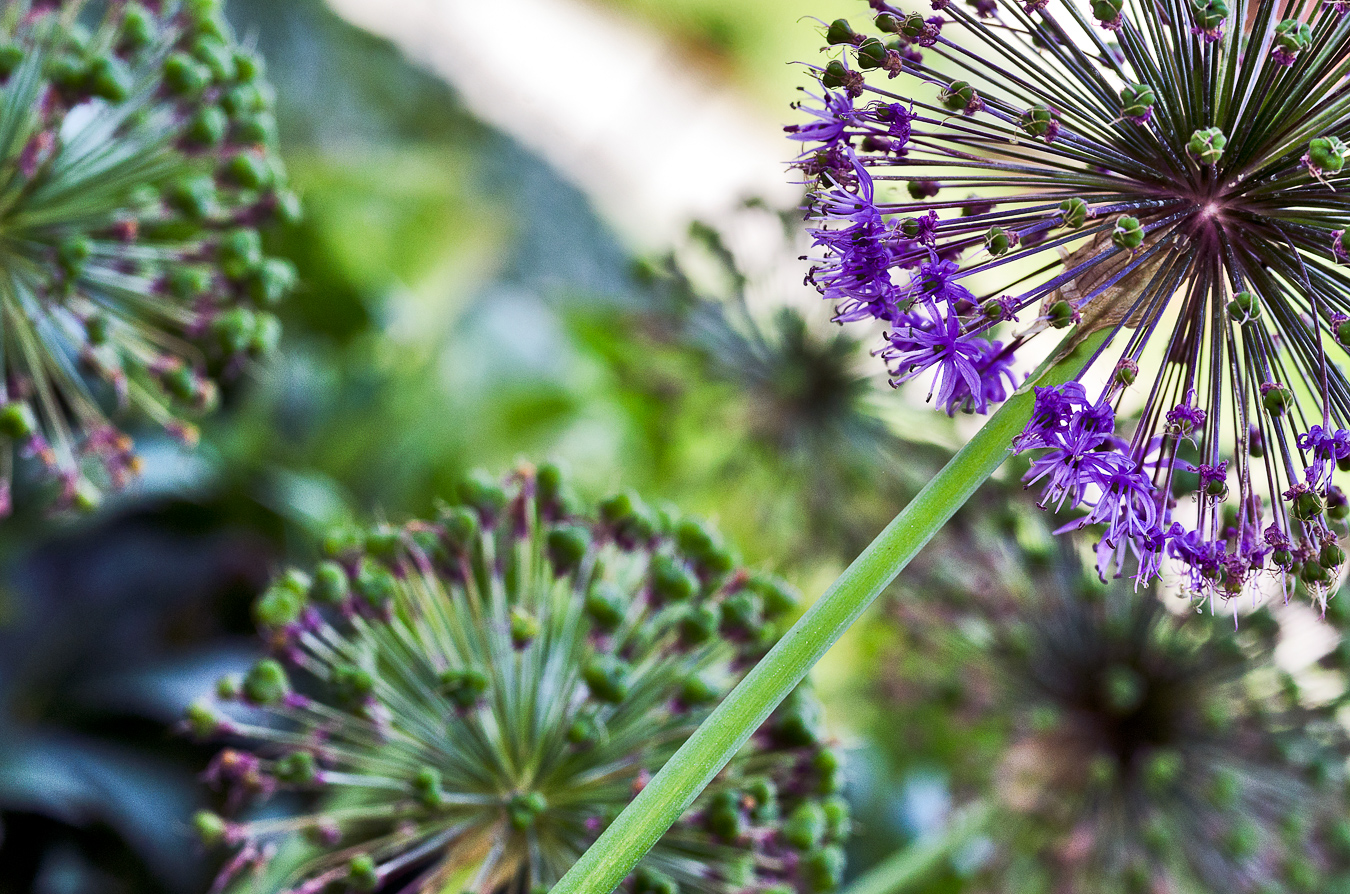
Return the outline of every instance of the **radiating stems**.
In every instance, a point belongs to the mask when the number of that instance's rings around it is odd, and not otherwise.
[[[985,831],[993,815],[992,805],[977,803],[966,808],[952,819],[944,829],[920,839],[889,857],[845,888],[840,894],[902,894],[917,884],[926,880],[940,864]]]
[[[607,894],[611,893],[816,663],[958,509],[1010,454],[1014,438],[1025,428],[1033,407],[1032,385],[1058,385],[1075,377],[1106,339],[1108,330],[1091,333],[1069,351],[1078,334],[1076,329],[1053,356],[998,411],[863,552],[734,689],[557,884],[550,894]]]

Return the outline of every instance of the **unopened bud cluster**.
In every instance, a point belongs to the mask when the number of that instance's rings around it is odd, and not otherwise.
[[[523,468],[503,484],[486,477],[471,478],[435,519],[332,537],[317,568],[287,571],[259,598],[254,612],[271,654],[242,677],[222,680],[214,699],[194,704],[187,721],[194,734],[228,740],[206,776],[220,791],[226,814],[202,813],[196,822],[205,841],[230,849],[226,878],[251,866],[283,891],[531,892],[548,890],[599,835],[775,639],[796,599],[782,580],[745,571],[710,527],[619,494],[582,513],[555,467]],[[800,689],[780,707],[623,884],[633,894],[829,891],[840,881],[849,810],[840,796],[840,760],[820,733],[817,704]],[[307,809],[287,800],[258,820],[235,821],[235,811],[282,788],[308,793]]]
[[[5,333],[0,386],[0,512],[10,510],[15,461],[46,479],[62,507],[89,508],[103,488],[122,486],[140,467],[129,438],[108,421],[114,415],[162,426],[184,442],[196,439],[188,419],[216,404],[218,377],[235,375],[248,360],[267,354],[278,341],[279,325],[271,310],[295,285],[292,266],[265,254],[259,228],[297,217],[298,209],[277,156],[273,96],[257,54],[237,43],[215,0],[92,3],[19,0],[0,9],[0,318]]]

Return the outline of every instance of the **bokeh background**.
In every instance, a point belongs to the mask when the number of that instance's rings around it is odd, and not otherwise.
[[[865,332],[838,330],[803,277],[805,247],[781,129],[805,74],[788,60],[815,58],[819,18],[865,12],[858,0],[529,0],[509,4],[434,0],[229,0],[228,15],[263,51],[278,92],[283,155],[307,209],[304,223],[275,235],[274,251],[296,262],[303,286],[282,311],[287,333],[275,360],[233,384],[193,453],[146,433],[146,473],[139,485],[78,522],[22,513],[0,525],[0,893],[204,892],[214,864],[189,838],[189,816],[210,799],[197,778],[211,751],[174,733],[183,708],[220,676],[256,658],[249,603],[277,567],[313,558],[324,530],[349,519],[424,514],[471,468],[501,473],[528,459],[560,459],[589,497],[626,487],[713,518],[747,559],[788,577],[813,599],[942,463],[975,423],[923,410],[923,394],[889,390]],[[1047,520],[1023,498],[1015,467],[988,486],[816,672],[832,731],[850,752],[848,794],[857,811],[851,866],[862,871],[896,849],[940,835],[984,789],[1016,731],[1026,700],[1000,699],[995,626],[1041,588],[1035,576],[1057,562]],[[983,890],[1001,842],[969,834],[914,880],[915,891]],[[1289,672],[1316,665],[1324,701],[1340,698],[1336,635],[1298,609],[1279,623],[1307,631]]]

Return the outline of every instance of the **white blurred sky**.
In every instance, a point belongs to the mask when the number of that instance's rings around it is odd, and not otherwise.
[[[671,244],[694,217],[725,226],[741,200],[754,196],[786,208],[799,195],[783,165],[790,151],[779,120],[698,69],[653,31],[580,0],[509,0],[510,15],[503,15],[504,0],[328,0],[347,20],[395,42],[403,51],[453,84],[471,111],[538,153],[590,196],[601,214],[635,247],[651,248]],[[548,47],[547,56],[521,58],[530,47]]]

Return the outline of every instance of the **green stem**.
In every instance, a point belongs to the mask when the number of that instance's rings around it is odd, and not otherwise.
[[[645,854],[682,815],[701,792],[815,664],[970,496],[1008,458],[1014,438],[1025,428],[1035,401],[1031,385],[1059,385],[1075,377],[1105,338],[1109,329],[1089,335],[1072,349],[1059,351],[1019,389],[861,554],[733,690],[558,883],[550,894],[611,894]],[[1065,340],[1071,346],[1077,333]]]
[[[943,831],[921,839],[889,857],[844,889],[840,894],[900,894],[927,878],[941,863],[986,829],[994,811],[988,804],[978,803],[969,807],[953,819]]]

